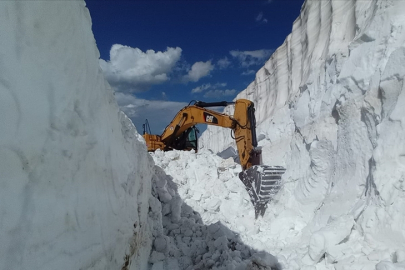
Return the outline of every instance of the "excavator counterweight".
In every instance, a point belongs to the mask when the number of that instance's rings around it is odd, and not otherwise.
[[[273,166],[261,165],[261,148],[257,146],[256,132],[255,111],[253,102],[245,99],[239,99],[234,102],[225,102],[227,101],[209,103],[198,101],[191,105],[187,106],[180,110],[161,135],[152,135],[147,120],[144,126],[144,131],[143,135],[149,152],[159,149],[166,151],[175,149],[180,150],[193,150],[198,151],[197,131],[196,124],[205,124],[218,126],[231,129],[236,143],[237,148],[242,171],[239,175],[240,180],[242,181],[250,197],[255,209],[255,217],[264,215],[268,203],[280,189],[282,184],[281,178],[285,171],[284,167],[278,166]],[[206,109],[207,107],[220,106],[226,106],[231,104],[235,106],[234,115],[229,115]]]

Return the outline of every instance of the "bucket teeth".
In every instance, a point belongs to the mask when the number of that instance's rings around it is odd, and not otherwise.
[[[259,215],[263,216],[267,207],[267,203],[274,197],[281,188],[282,184],[282,176],[285,172],[285,168],[278,166],[256,165],[240,173],[239,176],[250,196],[251,201],[255,208],[255,216],[256,220]]]

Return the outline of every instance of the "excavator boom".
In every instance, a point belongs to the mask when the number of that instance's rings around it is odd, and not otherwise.
[[[254,103],[245,99],[239,99],[234,102],[221,102],[207,103],[199,101],[192,105],[187,106],[180,110],[171,122],[165,129],[161,135],[153,135],[146,132],[145,127],[143,136],[146,142],[149,151],[154,151],[158,149],[165,151],[176,149],[179,150],[189,150],[193,149],[198,152],[197,137],[195,125],[202,124],[213,125],[231,129],[237,146],[242,171],[239,176],[250,196],[252,202],[255,207],[256,218],[264,213],[268,203],[281,187],[281,177],[285,170],[284,168],[277,166],[267,166],[261,165],[261,150],[257,145],[254,109]],[[207,107],[220,106],[225,106],[234,104],[235,108],[233,116],[207,109]]]

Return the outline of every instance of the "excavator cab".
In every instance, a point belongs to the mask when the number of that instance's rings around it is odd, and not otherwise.
[[[197,101],[192,105],[189,105],[180,110],[161,135],[152,135],[147,120],[144,125],[144,132],[143,136],[147,145],[148,151],[154,151],[158,149],[165,151],[174,150],[189,150],[194,149],[197,153],[198,147],[197,137],[198,130],[195,124],[204,124],[217,126],[231,129],[231,136],[235,139],[242,171],[239,175],[240,179],[245,186],[255,210],[256,219],[259,215],[263,216],[267,207],[267,203],[272,199],[281,187],[281,176],[285,173],[285,168],[278,166],[269,166],[261,164],[261,149],[258,145],[256,137],[256,129],[255,110],[253,102],[245,99],[239,99],[234,102],[213,102],[209,103]],[[207,109],[207,107],[227,106],[234,105],[234,114],[230,115]]]
[[[179,150],[191,150],[193,149],[196,153],[198,150],[198,133],[199,131],[196,126],[192,126],[186,130],[175,140],[173,144],[173,148]]]
[[[193,126],[189,132],[188,133],[186,143],[186,147],[190,147],[190,148],[195,150],[197,153],[198,147],[198,135],[199,131],[196,126]]]

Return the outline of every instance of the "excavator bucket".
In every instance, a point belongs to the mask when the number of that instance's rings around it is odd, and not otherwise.
[[[259,215],[263,216],[267,207],[267,203],[275,196],[280,189],[282,185],[282,176],[286,170],[284,167],[278,166],[255,165],[244,171],[239,174],[239,177],[244,184],[246,189],[250,196],[252,204],[254,205],[255,211],[255,218],[257,219]]]

